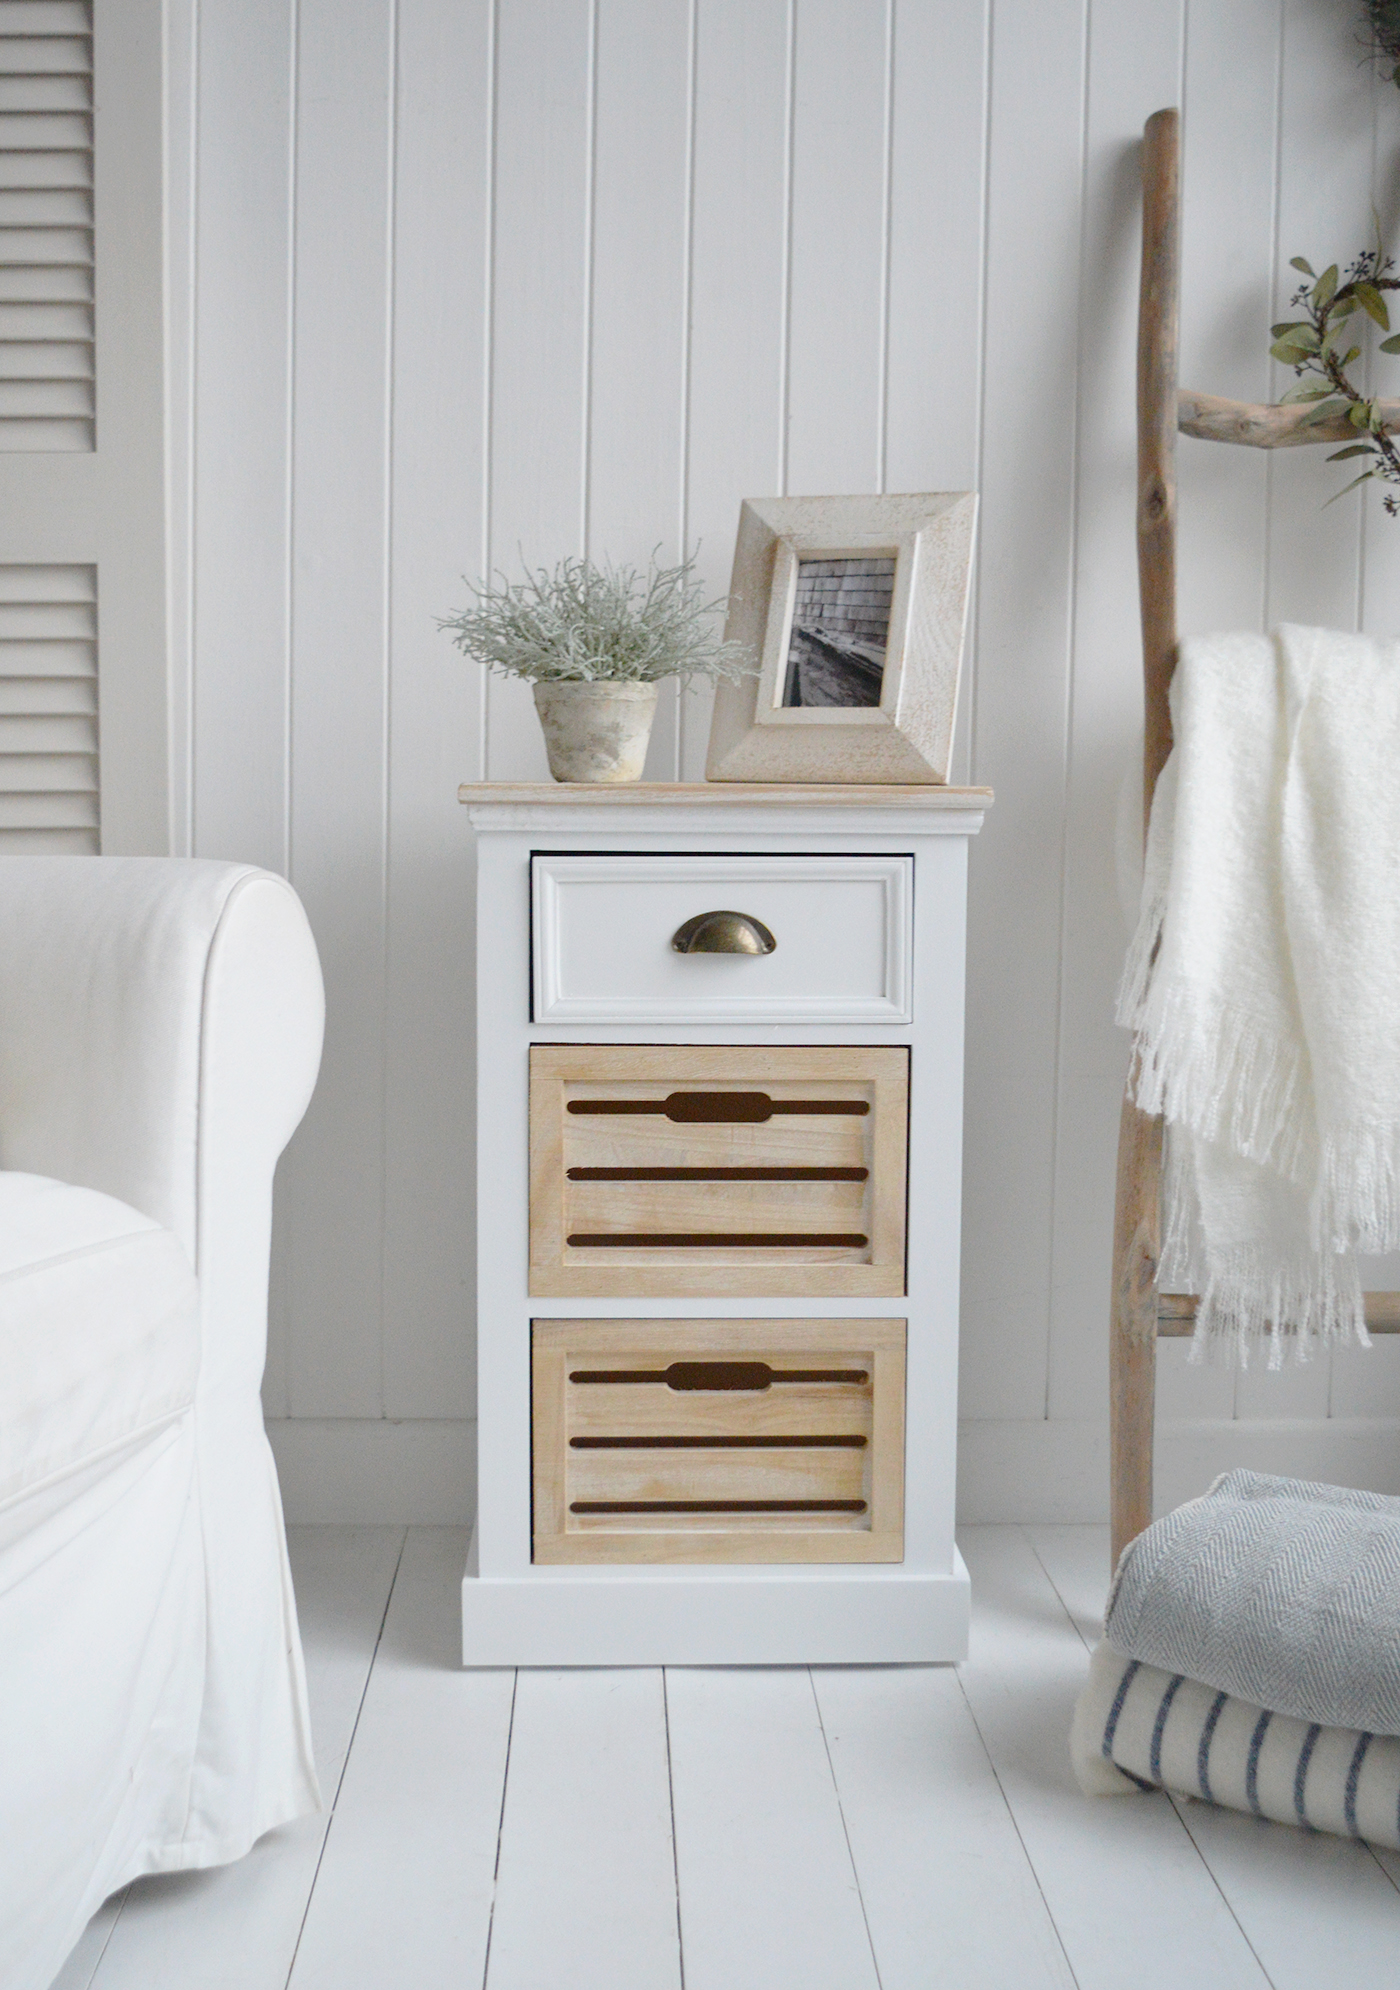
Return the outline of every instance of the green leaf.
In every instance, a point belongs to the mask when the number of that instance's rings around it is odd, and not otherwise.
[[[1282,340],[1272,343],[1269,350],[1271,356],[1283,363],[1295,366],[1300,366],[1313,356],[1312,349],[1304,347],[1295,341]]]
[[[1326,501],[1323,508],[1325,508],[1345,495],[1362,483],[1375,476],[1376,472],[1372,470],[1368,470],[1352,480],[1343,488]]]
[[[1276,339],[1280,338],[1291,332],[1311,329],[1307,321],[1284,321],[1271,326],[1271,336]]]
[[[1360,428],[1368,425],[1369,418],[1368,405],[1365,401],[1359,401],[1351,404],[1348,417],[1353,426]]]
[[[1354,290],[1344,289],[1332,302],[1329,312],[1329,324],[1338,325],[1351,315],[1358,307],[1358,298]]]
[[[1370,444],[1357,442],[1329,455],[1325,460],[1329,462],[1335,462],[1363,456],[1368,456],[1372,453]]]
[[[1281,397],[1281,404],[1293,404],[1318,400],[1333,395],[1333,390],[1329,382],[1314,375],[1300,380]]]
[[[1290,259],[1290,266],[1307,276],[1312,277],[1316,274],[1305,258],[1298,256]]]
[[[1389,330],[1389,319],[1387,307],[1380,293],[1372,282],[1358,282],[1356,286],[1356,295],[1361,305],[1372,319],[1384,330]]]
[[[1276,342],[1277,347],[1295,347],[1305,354],[1316,353],[1320,348],[1321,341],[1313,328],[1307,325],[1301,325],[1283,334]]]
[[[1307,428],[1316,423],[1339,418],[1345,413],[1349,405],[1344,398],[1337,396],[1328,396],[1307,409],[1299,425]]]
[[[1336,292],[1339,272],[1338,267],[1334,262],[1318,279],[1311,292],[1311,300],[1315,307],[1321,309],[1330,304]]]
[[[1352,346],[1340,363],[1344,371],[1353,364],[1356,359],[1360,357],[1360,347]]]
[[[1400,333],[1390,338],[1380,342],[1378,350],[1384,353],[1393,354],[1400,353]]]

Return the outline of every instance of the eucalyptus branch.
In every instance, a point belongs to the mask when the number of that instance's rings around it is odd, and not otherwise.
[[[1377,248],[1361,252],[1342,275],[1335,263],[1318,276],[1304,257],[1291,258],[1291,265],[1308,279],[1289,301],[1306,315],[1272,326],[1271,356],[1293,367],[1298,383],[1283,396],[1285,403],[1311,402],[1306,424],[1346,416],[1359,438],[1328,457],[1329,462],[1367,458],[1370,464],[1327,503],[1375,477],[1394,487],[1382,500],[1387,514],[1400,515],[1400,453],[1384,426],[1376,399],[1364,395],[1349,377],[1349,369],[1361,356],[1361,346],[1351,342],[1353,317],[1360,311],[1388,333],[1390,320],[1383,292],[1400,289],[1400,278],[1390,274],[1396,265]],[[1378,350],[1390,354],[1400,353],[1399,334],[1382,340]]]

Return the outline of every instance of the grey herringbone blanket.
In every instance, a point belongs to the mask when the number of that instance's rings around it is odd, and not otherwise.
[[[1384,1735],[1400,1735],[1400,1499],[1240,1470],[1222,1476],[1207,1493],[1154,1523],[1123,1553],[1104,1620],[1106,1640],[1120,1655],[1302,1721]]]

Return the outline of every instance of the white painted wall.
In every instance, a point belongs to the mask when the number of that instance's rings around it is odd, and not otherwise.
[[[329,976],[329,1031],[321,1091],[281,1173],[276,1308],[266,1396],[291,1509],[302,1517],[449,1518],[465,1502],[470,1441],[469,848],[456,782],[545,775],[529,694],[476,676],[433,625],[464,599],[460,575],[584,550],[626,561],[700,541],[706,579],[722,592],[742,495],[978,487],[984,495],[974,654],[961,723],[962,769],[1000,796],[973,859],[964,1324],[964,1517],[1090,1517],[1104,1511],[1108,1249],[1122,1043],[1108,1018],[1124,933],[1115,887],[1114,819],[1139,717],[1132,509],[1138,131],[1150,110],[1182,101],[1187,118],[1184,378],[1201,388],[1262,398],[1278,390],[1264,348],[1295,254],[1349,254],[1367,239],[1373,194],[1395,232],[1400,100],[1362,67],[1342,0],[1215,0],[1187,11],[1184,0],[346,0],[197,0],[189,430],[192,444],[190,845],[287,871],[306,901]],[[1400,624],[1400,529],[1354,499],[1320,510],[1336,476],[1307,451],[1265,457],[1183,444],[1181,617],[1186,630],[1291,617],[1378,628]],[[1181,1497],[1229,1458],[1400,1486],[1400,1343],[1281,1378],[1187,1370],[1177,1343],[1162,1351],[1164,1494]],[[649,774],[698,777],[706,736],[704,700],[663,698]]]

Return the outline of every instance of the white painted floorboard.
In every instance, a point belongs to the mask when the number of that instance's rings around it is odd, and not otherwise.
[[[465,1530],[428,1528],[410,1531],[291,1976],[292,1990],[386,1990],[386,1986],[475,1986],[483,1980],[514,1689],[510,1671],[463,1671],[460,1662],[460,1582],[468,1545]]]
[[[458,1662],[458,1586],[467,1538],[453,1529],[293,1529],[292,1547],[327,1816],[270,1835],[238,1866],[139,1882],[96,1915],[53,1987],[60,1990],[625,1990],[1139,1990],[1391,1990],[1400,1977],[1400,1857],[1156,1795],[1092,1801],[1080,1796],[1068,1770],[1067,1729],[1108,1584],[1103,1528],[971,1528],[962,1539],[974,1584],[972,1656],[964,1667],[464,1673]]]
[[[953,1668],[911,1667],[817,1668],[813,1679],[883,1990],[1072,1990],[1074,1978]]]
[[[809,1672],[804,1668],[667,1671],[667,1690],[686,1990],[880,1990],[863,1908]]]
[[[675,1859],[672,1840],[663,1677],[657,1669],[522,1672],[518,1677],[487,1980],[495,1990],[681,1990]]]

